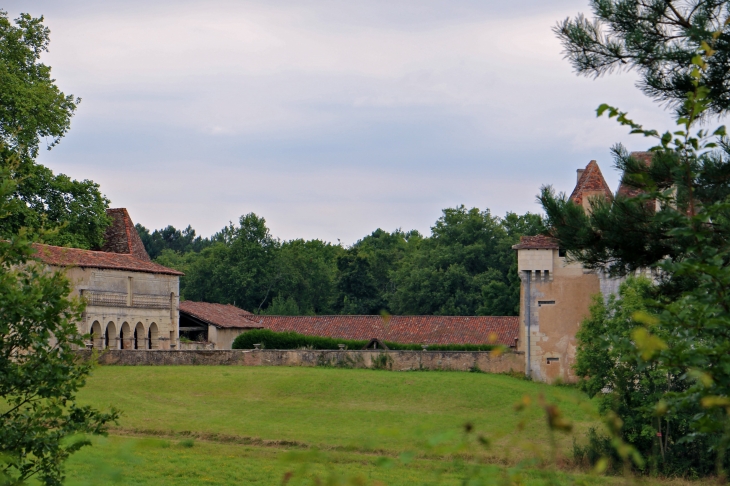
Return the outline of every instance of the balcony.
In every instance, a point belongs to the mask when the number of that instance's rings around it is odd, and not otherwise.
[[[169,309],[171,304],[169,296],[152,295],[142,294],[133,294],[131,301],[131,305],[128,305],[128,294],[114,292],[82,290],[82,296],[86,299],[88,306],[123,307],[143,308],[164,309]]]

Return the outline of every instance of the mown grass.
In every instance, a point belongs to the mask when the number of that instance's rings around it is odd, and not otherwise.
[[[621,479],[590,476],[572,468],[558,456],[560,471],[534,463],[524,469],[523,461],[537,457],[548,463],[554,462],[545,416],[538,402],[557,404],[564,415],[572,421],[578,434],[597,424],[594,405],[575,388],[549,386],[502,375],[455,372],[401,372],[285,367],[98,367],[79,396],[80,402],[103,408],[114,405],[125,413],[109,439],[94,439],[94,445],[74,455],[68,464],[68,485],[103,484],[280,484],[287,473],[295,473],[287,484],[313,484],[313,478],[360,478],[360,484],[410,485],[415,484],[460,484],[474,467],[497,483],[521,477],[524,484],[618,484]],[[571,437],[555,435],[560,450],[569,455]],[[530,395],[533,405],[519,413],[513,405]],[[491,440],[490,448],[483,448],[477,439],[480,434]],[[473,431],[466,434],[464,424],[471,424]]]
[[[593,406],[583,394],[573,388],[548,386],[502,375],[455,372],[403,372],[287,367],[99,367],[79,396],[81,402],[103,408],[115,406],[125,412],[119,424],[122,433],[189,433],[204,438],[219,435],[237,437],[243,440],[281,441],[328,449],[343,449],[395,453],[414,448],[435,434],[459,429],[468,421],[478,431],[492,436],[513,439],[518,435],[537,445],[547,445],[548,433],[542,412],[537,406],[521,413],[514,410],[514,405],[526,395],[536,398],[542,394],[547,401],[558,405],[580,431],[595,423]],[[524,422],[522,434],[514,434],[520,422]]]
[[[134,439],[113,436],[107,439],[95,439],[93,447],[84,449],[69,460],[67,486],[86,486],[111,484],[150,485],[278,485],[288,473],[293,473],[289,486],[318,484],[315,478],[320,478],[320,484],[343,484],[348,479],[356,484],[383,484],[393,486],[408,486],[426,484],[460,486],[472,466],[464,462],[416,458],[406,462],[397,458],[386,462],[376,455],[355,452],[289,451],[283,448],[247,446],[196,441],[192,447],[183,446],[174,441]],[[494,478],[494,485],[500,481],[521,478],[524,485],[563,484],[618,484],[618,478],[605,478],[576,473],[486,465],[481,472],[482,476]]]

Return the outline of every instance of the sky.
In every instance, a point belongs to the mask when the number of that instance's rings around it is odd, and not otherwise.
[[[127,207],[133,220],[151,229],[192,225],[199,235],[208,236],[250,211],[264,217],[273,235],[284,240],[304,238],[351,244],[375,230],[416,229],[426,236],[444,208],[460,205],[491,210],[492,214],[541,212],[535,198],[543,184],[570,193],[575,183],[577,169],[596,159],[614,192],[619,178],[610,155],[611,145],[621,142],[631,151],[649,148],[648,139],[629,135],[615,121],[596,117],[595,108],[603,102],[618,106],[644,125],[662,130],[672,127],[669,115],[635,88],[636,76],[629,72],[595,79],[577,76],[563,56],[561,46],[551,29],[558,21],[581,12],[589,14],[588,0],[401,0],[191,1],[183,0],[67,1],[15,0],[3,7],[13,19],[21,12],[43,17],[51,32],[50,51],[42,56],[63,92],[83,98],[68,134],[52,151],[43,151],[38,161],[58,172],[97,182],[114,207]]]

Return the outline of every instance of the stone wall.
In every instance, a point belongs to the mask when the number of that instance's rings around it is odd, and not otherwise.
[[[525,362],[523,352],[509,352],[496,356],[489,352],[447,351],[393,351],[359,350],[328,351],[310,350],[113,350],[107,350],[99,354],[99,363],[104,365],[215,365],[268,366],[328,366],[350,368],[379,368],[397,371],[420,370],[443,370],[466,371],[476,369],[490,373],[515,372],[524,373]],[[82,350],[77,352],[86,359],[91,356],[91,350]]]

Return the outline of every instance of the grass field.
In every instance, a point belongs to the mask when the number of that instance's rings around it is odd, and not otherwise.
[[[70,485],[93,484],[280,484],[288,472],[295,473],[288,484],[311,484],[314,477],[358,477],[362,484],[462,484],[462,479],[477,467],[481,474],[503,479],[506,474],[521,474],[526,484],[570,484],[610,484],[617,479],[588,476],[574,472],[553,473],[534,467],[521,470],[520,461],[532,456],[552,457],[551,440],[542,409],[536,403],[542,394],[546,402],[556,404],[573,423],[578,434],[596,423],[594,406],[575,388],[553,387],[502,375],[455,372],[402,372],[285,367],[99,367],[79,396],[80,402],[102,408],[113,405],[123,411],[123,417],[108,439],[96,439],[94,445],[73,456],[68,467]],[[568,456],[572,438],[555,435],[556,444]],[[533,397],[533,405],[518,413],[513,406],[527,396]],[[476,439],[480,433],[491,440],[491,447],[481,447]],[[465,434],[464,424],[471,424],[475,432]]]

